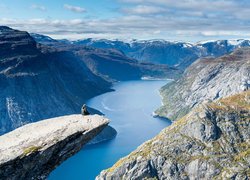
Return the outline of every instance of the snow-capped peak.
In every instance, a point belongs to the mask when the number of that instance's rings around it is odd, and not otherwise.
[[[228,40],[228,44],[235,46],[241,45],[240,44],[244,41],[246,40],[242,39],[238,39],[236,40]]]
[[[229,44],[227,45],[238,46],[242,44],[240,43],[244,43],[243,42],[248,40],[245,39],[231,39],[227,40],[213,40],[201,41],[197,42],[196,46],[197,45],[201,44],[202,45],[208,43],[215,43],[219,44],[224,41],[225,41]]]

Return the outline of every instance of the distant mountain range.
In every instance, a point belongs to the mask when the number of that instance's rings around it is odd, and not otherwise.
[[[135,58],[127,56],[124,52],[117,48],[105,48],[88,44],[78,43],[78,41],[60,40],[56,40],[44,35],[36,34],[31,34],[34,39],[41,44],[59,49],[73,52],[82,59],[89,68],[96,74],[108,80],[124,80],[139,79],[142,77],[149,77],[160,78],[164,77],[172,79],[179,77],[182,71],[177,68],[166,65],[149,62],[145,62],[139,61]]]
[[[76,41],[72,42],[75,44],[82,44],[94,47],[101,48],[112,48],[117,49],[123,52],[128,56],[145,62],[149,62],[162,64],[166,64],[170,66],[178,67],[184,69],[190,65],[199,58],[209,56],[218,57],[225,54],[232,52],[234,49],[243,47],[250,46],[250,40],[221,40],[215,41],[201,42],[194,44],[182,42],[171,42],[163,40],[136,41],[136,40],[127,43],[120,41],[101,40],[87,39],[88,40]]]
[[[184,69],[190,65],[199,58],[204,57],[210,56],[214,57],[218,57],[222,55],[227,54],[238,48],[246,47],[250,47],[250,41],[242,39],[234,40],[214,40],[195,43],[177,42],[171,42],[163,40],[133,40],[129,42],[125,42],[118,40],[96,39],[90,39],[86,39],[75,41],[63,40],[59,40],[55,42],[59,44],[64,43],[79,45],[84,45],[93,47],[97,48],[110,49],[114,49],[118,50],[122,52],[129,57],[134,58],[140,61],[147,62],[162,64],[165,64],[173,67],[177,67],[181,69]],[[50,45],[56,43],[47,36],[35,34],[31,34],[38,42]]]

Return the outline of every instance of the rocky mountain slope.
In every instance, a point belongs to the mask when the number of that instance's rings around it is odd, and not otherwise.
[[[229,53],[239,48],[249,47],[250,45],[250,40],[239,39],[237,40],[214,40],[202,42],[197,43],[197,46],[200,46],[204,48],[206,53],[205,56],[208,55],[216,57],[224,55]]]
[[[145,62],[150,62],[162,64],[166,64],[172,66],[176,66],[185,59],[187,61],[193,61],[199,57],[198,55],[199,51],[196,47],[191,44],[187,43],[177,42],[178,43],[159,40],[139,41],[135,40],[128,43],[116,40],[112,41],[112,40],[99,39],[101,40],[89,39],[85,39],[87,40],[83,40],[72,42],[75,44],[82,44],[94,47],[103,48],[110,48],[117,49],[123,52],[128,56],[139,60]]]
[[[86,65],[93,73],[106,79],[106,80],[113,81],[119,80],[117,81],[140,79],[143,77],[164,78],[174,79],[178,78],[183,71],[176,68],[165,65],[154,64],[147,62],[141,62],[133,58],[126,56],[123,52],[119,51],[121,49],[116,49],[112,48],[108,49],[104,47],[98,46],[93,46],[86,44],[76,43],[64,40],[55,40],[50,38],[50,37],[37,34],[32,34],[36,41],[43,44],[60,49],[69,51],[73,52],[76,56],[80,57]]]
[[[74,51],[77,56],[81,57],[81,58],[93,73],[106,79],[107,80],[111,79],[112,80],[120,80],[118,81],[131,80],[140,79],[144,77],[160,78],[177,79],[182,73],[182,71],[175,68],[164,65],[160,65],[149,63],[138,62],[137,60],[129,58],[120,52],[116,50],[112,49],[107,50],[99,49],[88,48],[87,52],[83,47],[79,49]]]
[[[113,48],[119,50],[123,52],[128,56],[139,60],[145,62],[149,62],[162,64],[166,64],[170,66],[175,66],[179,68],[184,69],[190,65],[196,60],[201,57],[211,56],[216,57],[227,54],[238,48],[250,46],[250,40],[220,40],[201,42],[196,43],[176,42],[171,42],[163,40],[146,40],[142,41],[134,40],[130,42],[125,42],[117,40],[95,39],[87,39],[71,42],[75,44],[80,44],[94,47],[103,48]]]
[[[39,51],[36,46],[36,42],[34,40],[27,32],[15,30],[5,26],[0,26],[0,49],[1,49],[0,53],[1,61],[6,58],[12,58],[10,57],[20,56],[35,55],[40,52]]]
[[[69,114],[80,113],[80,109],[83,103],[88,99],[99,94],[109,91],[111,84],[106,81],[102,78],[92,73],[82,60],[71,52],[48,47],[43,45],[37,44],[27,32],[17,31],[1,25],[0,30],[0,111],[0,135],[28,123],[43,119]]]
[[[46,179],[49,173],[64,161],[79,151],[84,144],[94,137],[107,125],[109,121],[103,117],[98,115],[91,116],[73,115],[66,116],[49,119],[23,126],[7,134],[0,136],[0,179],[22,180],[31,179]]]
[[[170,126],[165,129],[156,137],[140,146],[139,148],[126,157],[117,162],[114,166],[109,169],[102,172],[96,179],[98,180],[121,179],[171,179],[233,179],[238,180],[245,179],[249,179],[250,175],[250,123],[250,91],[248,91],[225,98],[214,102],[201,104],[181,119],[175,122]]]
[[[193,108],[205,101],[211,101],[240,92],[241,92],[250,88],[250,48],[243,48],[239,49],[228,55],[223,56],[219,58],[209,58],[201,59],[193,64],[187,69],[182,78],[175,82],[170,83],[161,89],[161,93],[163,97],[163,101],[164,105],[155,112],[160,116],[167,117],[173,120],[179,119],[186,114]]]

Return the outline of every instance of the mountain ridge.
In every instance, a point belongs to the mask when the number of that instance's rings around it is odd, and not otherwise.
[[[250,46],[250,40],[244,39],[218,40],[206,41],[194,43],[184,42],[178,41],[174,42],[165,40],[136,40],[126,41],[118,40],[98,39],[88,38],[83,40],[71,41],[67,41],[67,43],[81,45],[91,46],[91,47],[107,49],[116,49],[122,52],[129,57],[134,58],[142,62],[148,62],[161,64],[165,64],[173,67],[177,67],[181,69],[185,69],[195,61],[200,58],[208,56],[218,57],[226,54],[230,53],[236,49]],[[41,35],[37,35],[32,36],[39,41],[39,40]],[[39,42],[50,44],[50,42],[45,42],[40,40]],[[58,40],[58,44],[62,42],[61,40]],[[36,36],[40,37],[36,38]]]
[[[53,48],[53,47],[57,49],[69,51],[73,52],[76,56],[80,57],[82,60],[94,74],[100,76],[108,81],[119,81],[139,79],[143,77],[163,78],[174,79],[178,78],[183,71],[177,68],[166,65],[155,64],[148,62],[141,62],[133,58],[126,56],[123,52],[113,48],[109,49],[89,46],[75,43],[71,42],[67,42],[58,40],[47,41],[50,37],[39,35],[33,35],[33,36],[38,42]]]

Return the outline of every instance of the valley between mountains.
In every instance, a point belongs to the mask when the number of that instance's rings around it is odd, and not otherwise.
[[[97,174],[96,180],[134,179],[138,180],[145,179],[233,179],[238,180],[250,178],[250,54],[250,40],[223,40],[193,43],[177,42],[170,42],[163,40],[133,41],[127,42],[117,40],[95,39],[85,39],[77,41],[63,40],[56,40],[40,34],[31,34],[4,26],[0,26],[0,141],[0,179],[47,179],[49,174],[66,160],[81,150],[86,143],[95,144],[115,138],[117,131],[107,124],[114,119],[104,119],[105,114],[89,107],[90,113],[100,115],[80,116],[80,107],[94,97],[113,91],[112,86],[119,82],[147,79],[172,80],[159,90],[164,102],[161,107],[149,110],[157,117],[172,120],[172,124],[164,129],[157,135],[141,145],[127,156],[118,160],[113,166]],[[114,100],[115,107],[111,111],[119,107]],[[143,91],[143,89],[136,89],[135,91]],[[14,140],[18,137],[18,142]]]
[[[250,175],[250,129],[249,125],[250,121],[250,90],[249,86],[250,74],[250,63],[249,48],[237,50],[230,54],[214,59],[202,59],[196,62],[187,69],[182,78],[163,87],[161,91],[163,97],[164,105],[156,112],[161,116],[168,117],[175,121],[172,125],[161,131],[159,135],[143,144],[128,156],[120,160],[113,166],[100,174],[96,179],[203,179],[248,179]]]

